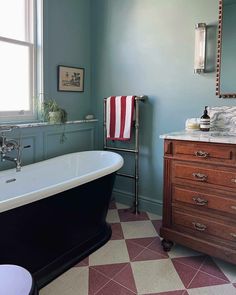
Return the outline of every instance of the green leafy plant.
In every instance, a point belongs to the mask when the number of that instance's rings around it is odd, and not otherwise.
[[[48,122],[54,124],[63,124],[63,129],[62,133],[60,137],[60,143],[63,144],[67,139],[65,132],[65,128],[66,126],[65,122],[67,121],[67,112],[59,106],[55,99],[51,98],[47,98],[43,93],[41,93],[36,97],[34,98],[34,102],[35,108],[38,114],[38,118],[43,121]],[[54,120],[51,120],[51,113],[56,113],[56,119],[54,116]]]
[[[49,98],[51,99],[44,100],[42,103],[42,112],[44,120],[47,121],[54,123],[65,123],[67,120],[67,112],[59,106],[55,99]],[[52,114],[53,113],[55,114]]]

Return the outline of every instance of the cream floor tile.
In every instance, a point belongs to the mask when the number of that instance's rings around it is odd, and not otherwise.
[[[133,221],[131,222],[121,222],[121,227],[122,225],[123,232],[125,239],[133,238],[137,238],[152,237],[157,236],[156,230],[155,229],[151,221]]]
[[[125,204],[117,203],[116,201],[116,205],[117,209],[125,209],[130,208],[130,206]]]
[[[193,256],[204,255],[203,253],[198,252],[186,247],[182,246],[178,244],[175,244],[168,253],[169,257],[172,258],[185,257],[189,256]]]
[[[88,267],[74,267],[76,268],[72,268],[53,281],[45,287],[44,288],[40,290],[39,295],[87,295],[88,293]]]
[[[110,240],[109,242],[89,256],[89,264],[90,266],[97,265],[120,263],[128,262],[129,261],[129,257],[126,245],[125,240]]]
[[[120,222],[120,217],[119,219],[118,211],[115,209],[111,209],[109,210],[108,211],[108,212],[106,220],[108,223],[116,223]]]
[[[179,277],[170,259],[164,259],[160,260],[156,260],[139,262],[132,262],[131,265],[136,284],[137,289],[139,294],[144,294],[162,292],[185,289],[182,282]]]
[[[161,220],[162,218],[162,216],[155,214],[147,212],[147,214],[151,221],[152,220]]]
[[[220,268],[226,276],[232,283],[236,283],[236,266],[230,263],[228,263],[219,259],[215,258],[214,259],[214,260],[216,263]],[[236,293],[236,288],[235,290],[235,295]]]
[[[235,295],[236,293],[236,288],[233,287],[233,285],[229,284],[225,285],[222,285],[206,287],[199,288],[193,289],[188,289],[188,294],[191,295]]]

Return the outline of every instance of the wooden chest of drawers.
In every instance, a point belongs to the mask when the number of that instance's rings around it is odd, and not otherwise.
[[[163,212],[163,224],[160,232],[163,239],[162,243],[164,250],[169,251],[174,242],[187,246],[196,250],[225,260],[236,264],[236,145],[175,140],[166,139],[164,145],[164,189]]]

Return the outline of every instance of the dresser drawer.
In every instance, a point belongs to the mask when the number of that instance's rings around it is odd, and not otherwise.
[[[228,146],[220,144],[215,144],[213,145],[209,143],[197,142],[175,141],[173,143],[173,155],[174,157],[183,158],[187,160],[191,160],[209,162],[222,162],[231,164],[236,162],[236,147],[233,145],[228,145]]]
[[[172,215],[172,219],[173,225],[179,225],[190,229],[197,233],[201,234],[207,238],[208,235],[213,236],[224,239],[224,240],[235,241],[236,244],[236,224],[231,225],[220,222],[216,221],[218,220],[213,220],[207,217],[203,217],[199,214],[200,215],[196,215],[196,213],[189,213],[181,212],[176,209],[173,209]]]
[[[236,215],[236,196],[231,198],[232,197],[228,197],[224,194],[220,195],[212,194],[210,194],[197,190],[179,187],[177,186],[173,186],[172,195],[173,202],[181,202],[186,204],[190,204],[197,208],[206,208],[220,211],[221,212],[225,212]]]
[[[223,170],[225,169],[220,169],[216,166],[211,168],[206,168],[206,166],[196,165],[190,165],[179,162],[173,162],[172,172],[173,178],[174,179],[179,179],[186,180],[190,181],[194,183],[205,183],[220,186],[234,188],[236,189],[236,169],[232,169]]]

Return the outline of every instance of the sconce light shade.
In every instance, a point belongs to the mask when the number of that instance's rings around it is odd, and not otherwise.
[[[194,67],[194,73],[196,73],[201,74],[199,73],[204,73],[205,69],[205,61],[206,35],[206,24],[204,23],[199,23],[195,25],[195,48]]]

